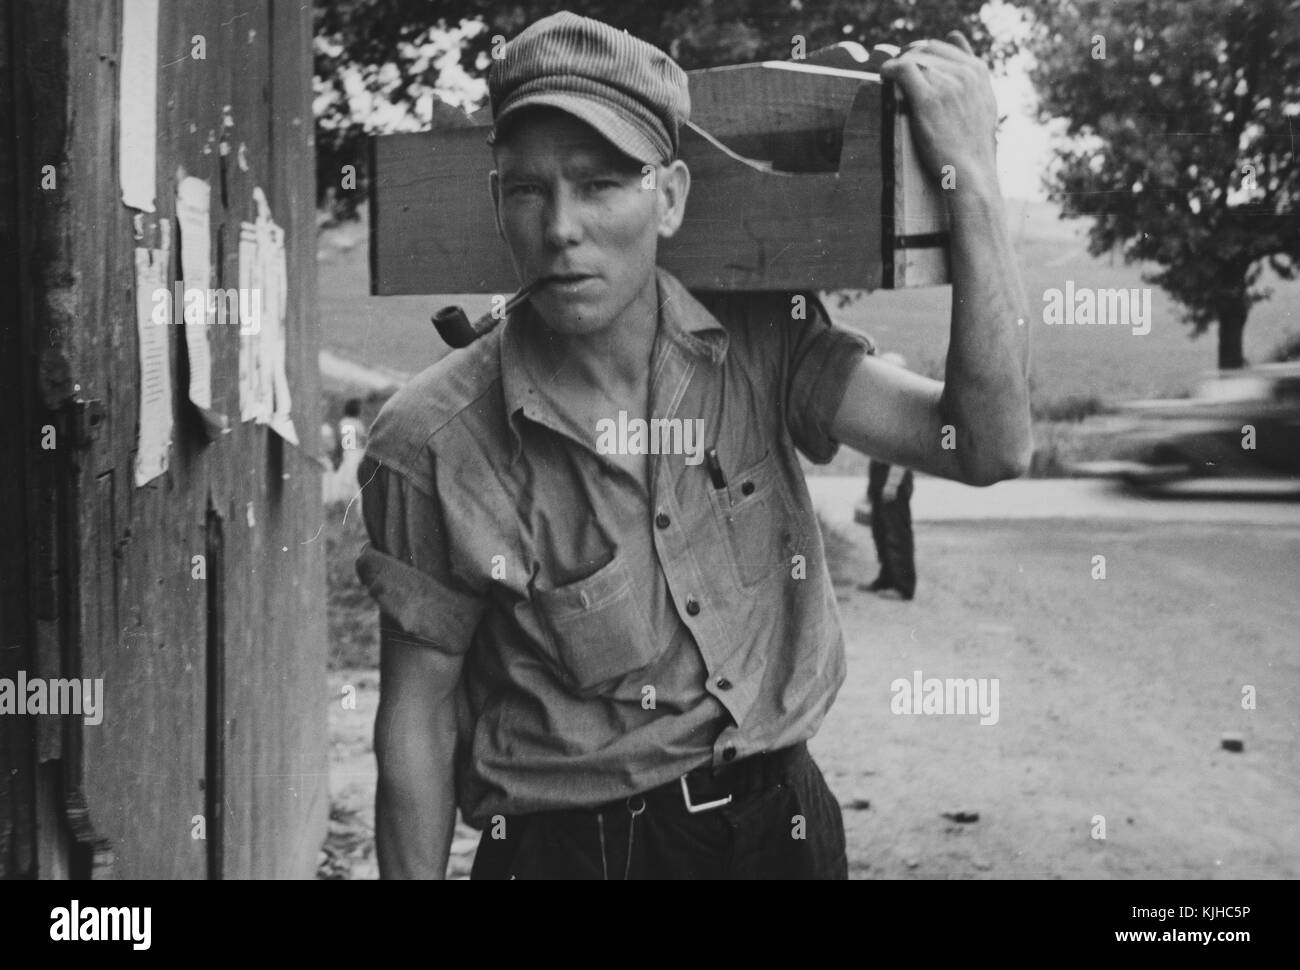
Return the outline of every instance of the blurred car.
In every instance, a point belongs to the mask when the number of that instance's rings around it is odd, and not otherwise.
[[[1281,491],[1300,484],[1300,363],[1285,363],[1216,372],[1202,379],[1188,398],[1138,401],[1119,406],[1118,413],[1126,418],[1113,461],[1081,463],[1073,470],[1082,475],[1115,477],[1135,487],[1159,487],[1193,480],[1220,479],[1226,487],[1249,484],[1282,486]]]

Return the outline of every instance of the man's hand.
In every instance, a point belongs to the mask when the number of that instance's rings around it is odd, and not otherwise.
[[[930,174],[938,180],[947,164],[953,166],[959,185],[963,179],[996,181],[995,143],[997,108],[987,67],[974,56],[967,40],[958,30],[948,34],[949,43],[932,39],[913,43],[901,55],[888,61],[881,69],[882,78],[899,84],[911,112],[911,129],[921,160]]]
[[[938,176],[950,164],[956,181],[941,184],[951,218],[952,313],[944,382],[934,381],[866,355],[855,370],[830,429],[833,438],[879,460],[974,485],[986,485],[1023,474],[1030,464],[1032,445],[1028,387],[1030,310],[1007,227],[996,171],[995,147],[996,109],[986,67],[973,57],[963,35],[952,32],[953,44],[927,40],[882,66],[882,76],[901,85],[910,110],[910,126],[925,164]]]

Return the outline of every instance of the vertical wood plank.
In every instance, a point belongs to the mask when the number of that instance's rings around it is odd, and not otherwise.
[[[316,239],[312,94],[312,6],[299,0],[271,0],[275,60],[271,63],[270,182],[281,203],[281,223],[286,233],[289,299],[287,372],[294,396],[295,423],[303,449],[286,449],[279,509],[279,542],[274,551],[282,584],[279,602],[268,610],[278,623],[280,704],[275,705],[282,718],[275,767],[279,774],[277,852],[269,853],[275,877],[306,878],[314,873],[319,849],[325,837],[328,813],[326,708],[317,700],[326,694],[327,637],[323,593],[325,586],[324,540],[309,541],[317,534],[322,514],[320,466],[309,456],[319,454],[320,404],[319,341],[316,283]]]

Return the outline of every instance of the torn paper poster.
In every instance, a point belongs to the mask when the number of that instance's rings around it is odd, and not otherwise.
[[[123,0],[122,41],[119,69],[119,170],[123,202],[128,206],[147,212],[155,212],[156,184],[156,112],[158,52],[158,0]]]
[[[134,473],[135,485],[139,487],[166,471],[172,435],[172,412],[169,340],[171,308],[167,301],[157,302],[152,296],[160,289],[165,292],[169,262],[166,241],[162,249],[135,248],[136,317],[140,367],[138,433]]]
[[[213,408],[211,381],[212,368],[210,342],[214,309],[211,287],[210,204],[210,184],[193,176],[183,176],[177,187],[176,212],[180,233],[182,286],[176,290],[184,296],[176,302],[173,311],[183,321],[189,370],[188,396],[199,412],[207,435],[210,440],[229,430],[229,418]]]
[[[256,222],[242,222],[239,251],[241,289],[247,287],[251,299],[241,302],[240,400],[241,420],[253,420],[266,424],[295,446],[299,443],[290,413],[291,399],[286,370],[287,273],[283,229],[274,223],[265,193],[260,187],[253,189],[257,211]]]

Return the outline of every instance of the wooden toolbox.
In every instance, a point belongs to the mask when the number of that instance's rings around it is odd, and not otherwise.
[[[817,290],[897,288],[949,283],[947,213],[936,182],[924,172],[914,149],[903,103],[874,70],[889,54],[844,42],[797,61],[772,61],[689,72],[692,120],[680,130],[680,155],[693,174],[684,223],[673,239],[660,241],[659,263],[693,290]],[[377,295],[513,292],[520,284],[495,225],[487,179],[493,163],[484,111],[468,119],[427,132],[371,138],[371,293]]]

